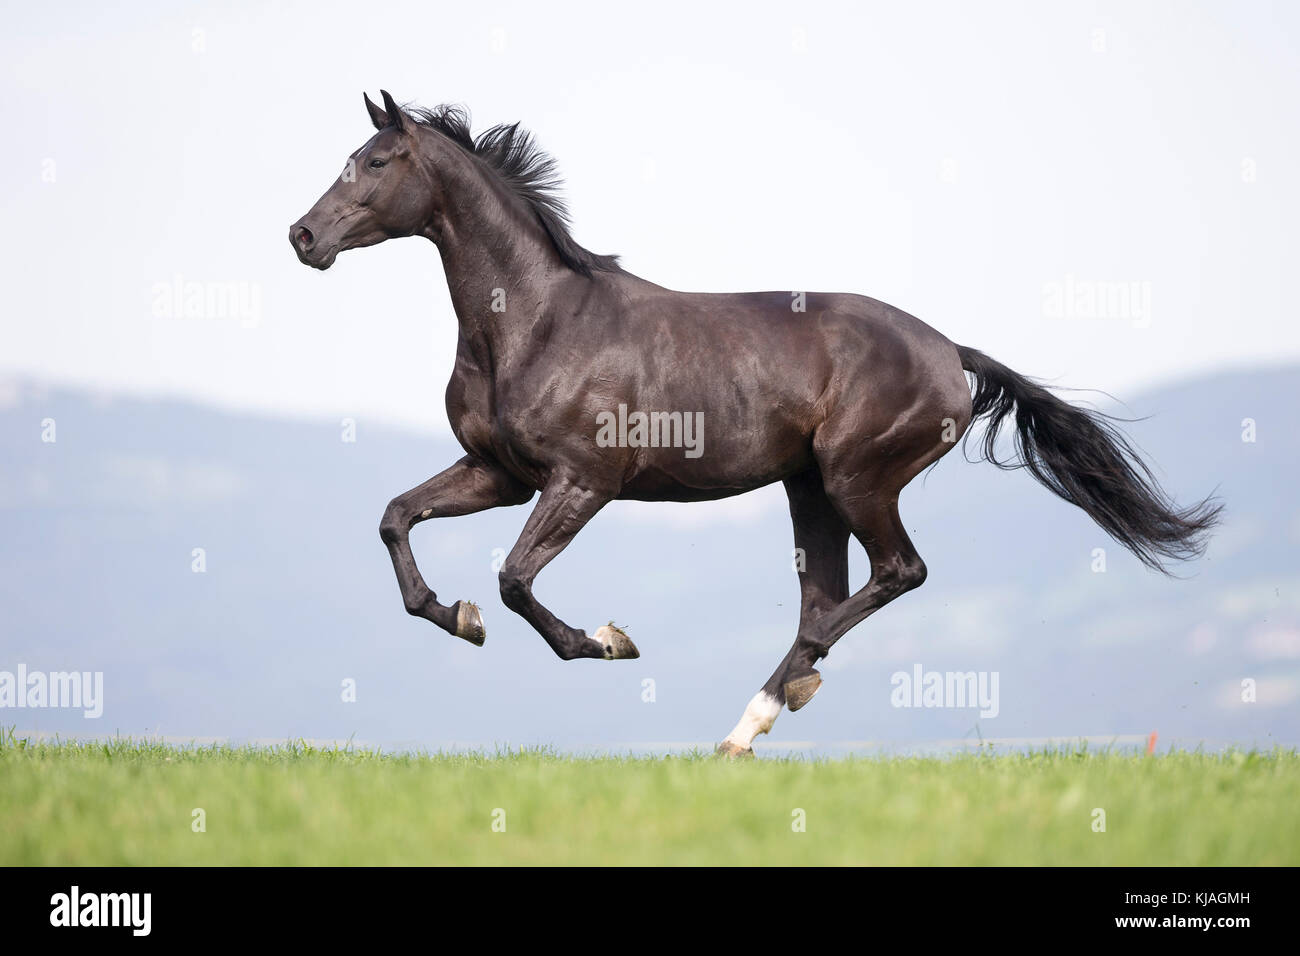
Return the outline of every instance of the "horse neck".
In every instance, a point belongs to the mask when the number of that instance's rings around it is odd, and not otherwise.
[[[546,312],[557,286],[575,275],[561,260],[544,228],[530,208],[471,157],[459,151],[455,158],[439,157],[437,168],[444,205],[430,236],[438,247],[463,341],[476,353],[492,356],[494,365],[527,346],[533,323]]]

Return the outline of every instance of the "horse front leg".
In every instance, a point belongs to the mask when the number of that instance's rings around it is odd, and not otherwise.
[[[593,636],[567,625],[538,602],[532,592],[532,583],[536,576],[613,497],[613,493],[595,488],[575,478],[557,475],[548,482],[519,539],[504,563],[499,575],[502,600],[507,607],[524,617],[544,638],[556,654],[565,661],[580,658],[627,659],[639,657],[639,652],[626,634],[611,624],[601,626]]]
[[[416,523],[433,518],[467,515],[496,507],[526,503],[532,496],[533,490],[520,482],[495,463],[467,456],[419,486],[393,499],[386,508],[380,526],[380,534],[390,554],[405,606],[409,614],[427,619],[448,632],[479,646],[485,642],[485,632],[480,613],[475,605],[460,601],[450,606],[441,605],[418,571],[409,543],[409,531]]]

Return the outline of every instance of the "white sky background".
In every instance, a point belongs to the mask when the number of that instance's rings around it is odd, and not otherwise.
[[[767,289],[857,291],[885,300],[1028,374],[1130,397],[1138,388],[1214,368],[1300,358],[1294,287],[1300,214],[1300,5],[1277,3],[823,3],[483,4],[411,3],[5,5],[2,51],[4,151],[0,151],[4,317],[0,327],[0,370],[39,380],[170,395],[284,415],[351,416],[447,432],[443,396],[455,343],[454,320],[435,249],[417,238],[347,253],[324,275],[297,263],[286,230],[334,180],[346,156],[372,134],[360,93],[387,88],[401,101],[467,103],[477,127],[520,119],[559,160],[579,241],[598,252],[622,252],[627,269],[671,288],[714,291]],[[1045,284],[1075,280],[1148,283],[1150,322],[1045,316]],[[260,297],[259,321],[154,316],[155,284],[183,281],[247,283]]]

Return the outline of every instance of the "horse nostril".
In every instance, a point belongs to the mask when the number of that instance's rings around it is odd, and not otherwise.
[[[295,240],[299,247],[303,249],[304,251],[310,249],[314,242],[314,236],[310,230],[304,226],[299,226],[295,232]]]

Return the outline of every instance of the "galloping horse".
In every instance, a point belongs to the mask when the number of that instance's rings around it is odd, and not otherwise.
[[[498,126],[473,137],[464,110],[402,108],[384,91],[382,108],[364,97],[376,133],[350,157],[342,175],[288,233],[300,261],[327,270],[340,252],[397,237],[423,236],[439,249],[459,327],[455,366],[445,397],[450,424],[466,455],[443,472],[389,502],[380,525],[407,611],[479,646],[486,639],[480,611],[469,601],[442,605],[417,570],[407,537],[415,523],[539,499],[498,575],[502,601],[531,624],[561,658],[629,659],[639,653],[625,633],[609,624],[589,635],[557,618],[532,594],[534,578],[610,500],[699,501],[724,498],[782,481],[789,497],[795,543],[805,556],[798,638],[718,750],[727,756],[751,755],[754,736],[769,731],[783,706],[798,711],[821,686],[815,665],[849,629],[926,578],[926,567],[905,532],[897,507],[903,486],[954,446],[974,419],[984,419],[983,456],[1002,468],[1023,467],[1060,497],[1078,506],[1152,569],[1199,554],[1220,510],[1211,499],[1180,509],[1160,488],[1146,465],[1105,415],[1072,405],[974,349],[959,346],[914,317],[877,300],[846,293],[695,294],[672,291],[628,273],[613,256],[592,254],[571,238],[553,161],[518,124]],[[850,535],[865,548],[871,568],[868,583],[850,595],[847,564]],[[994,442],[1005,419],[1014,417],[1015,455],[999,460]]]

